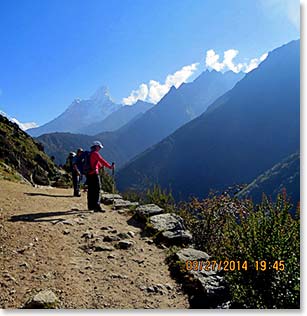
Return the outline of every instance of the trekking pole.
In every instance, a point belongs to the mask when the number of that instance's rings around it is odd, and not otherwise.
[[[112,167],[113,165],[112,172],[112,186],[113,202],[113,211],[115,208],[115,197],[114,199],[115,191],[115,164],[116,163],[112,162]]]

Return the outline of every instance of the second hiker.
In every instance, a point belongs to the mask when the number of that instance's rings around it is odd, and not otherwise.
[[[77,150],[77,154],[73,157],[72,164],[72,173],[74,192],[74,196],[80,197],[81,196],[80,191],[80,183],[82,179],[83,169],[83,160],[82,162],[83,156],[83,150],[84,149],[80,148]]]
[[[88,201],[88,209],[93,210],[97,212],[101,212],[102,210],[100,206],[100,194],[101,186],[99,172],[100,168],[106,167],[110,169],[114,169],[114,163],[110,164],[99,154],[99,150],[103,148],[102,142],[95,141],[91,147],[91,152],[89,158],[90,165],[90,169],[87,174],[88,193],[87,197]]]

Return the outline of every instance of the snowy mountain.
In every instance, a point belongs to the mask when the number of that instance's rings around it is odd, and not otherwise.
[[[38,124],[34,122],[29,122],[23,123],[18,120],[15,118],[10,116],[4,112],[0,110],[0,114],[8,119],[12,122],[17,124],[23,131],[25,131],[31,128],[35,128],[38,127]]]
[[[267,59],[256,69],[250,72],[229,91],[219,98],[200,116],[181,127],[168,137],[136,157],[117,173],[117,188],[121,191],[132,189],[145,190],[152,184],[158,184],[163,188],[171,188],[176,199],[187,199],[192,196],[201,198],[206,197],[211,190],[222,191],[233,185],[249,183],[293,153],[299,152],[300,140],[300,41],[293,41],[270,52]],[[281,183],[284,175],[272,178],[272,169],[269,173],[272,181],[268,181],[264,184]],[[275,190],[278,185],[264,191],[269,194]],[[287,176],[295,169],[291,167]],[[282,168],[273,168],[274,172]],[[300,164],[298,160],[293,166]]]
[[[104,132],[114,131],[122,127],[129,122],[137,118],[148,110],[153,107],[153,104],[139,100],[135,104],[131,105],[125,105],[120,108],[116,111],[112,113],[103,120],[99,122],[89,125],[83,128],[78,131],[80,134],[93,135]]]
[[[118,167],[124,164],[134,157],[171,134],[180,127],[204,112],[212,102],[235,86],[236,83],[241,80],[244,74],[230,72],[222,73],[215,71],[205,71],[197,78],[192,82],[183,84],[177,89],[173,86],[163,98],[159,102],[144,113],[134,118],[119,129],[112,132],[105,132],[95,135],[92,140],[101,140],[107,149],[105,159],[111,158],[116,161]],[[84,135],[77,135],[65,133],[50,133],[39,137],[39,141],[43,143],[48,154],[55,156],[57,163],[63,163],[68,153],[78,143],[85,148],[89,145],[89,138]],[[90,127],[82,133],[89,134],[91,131]],[[128,109],[132,110],[141,103],[131,106]],[[116,113],[114,112],[110,117],[114,117]],[[126,106],[120,109],[127,108]]]
[[[87,100],[75,99],[69,107],[59,116],[53,120],[37,128],[32,128],[27,131],[30,135],[35,137],[39,136],[43,134],[54,132],[77,132],[84,127],[89,125],[103,120],[109,115],[123,106],[115,103],[111,99],[109,92],[107,88],[103,86],[94,93],[91,98]]]

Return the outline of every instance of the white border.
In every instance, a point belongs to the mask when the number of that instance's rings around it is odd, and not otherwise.
[[[305,151],[307,139],[307,130],[304,125],[304,122],[307,122],[307,113],[304,108],[306,105],[306,95],[304,89],[306,86],[306,65],[305,58],[306,54],[305,45],[303,34],[306,33],[306,24],[304,20],[307,0],[301,0],[301,66],[301,148],[301,230],[301,300],[301,309],[292,311],[290,310],[206,310],[208,309],[200,310],[46,310],[0,310],[0,316],[40,315],[76,315],[80,316],[97,315],[142,315],[146,314],[155,315],[176,315],[180,316],[193,315],[215,314],[234,313],[237,315],[242,315],[247,313],[273,315],[278,313],[278,315],[300,314],[304,313],[306,306],[306,293],[304,284],[306,279],[306,274],[304,270],[303,262],[306,263],[306,253],[302,245],[306,244],[306,238],[307,234],[303,232],[305,227],[304,222],[304,217],[305,205],[307,205],[307,197],[303,195],[303,190],[306,186],[307,179],[305,173],[305,166],[307,166],[307,155],[305,155]]]

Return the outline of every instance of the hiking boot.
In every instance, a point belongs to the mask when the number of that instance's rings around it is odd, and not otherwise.
[[[97,206],[94,210],[94,212],[104,212],[106,211],[99,206]]]

